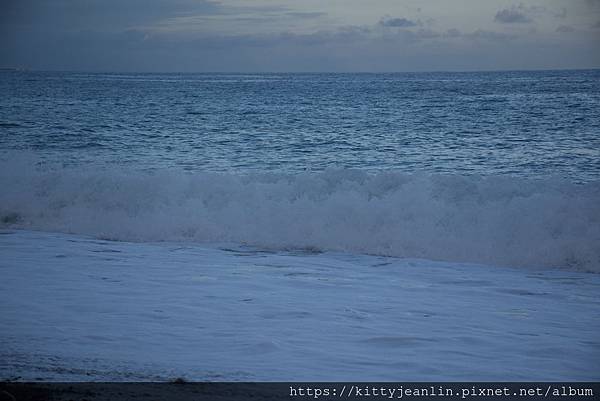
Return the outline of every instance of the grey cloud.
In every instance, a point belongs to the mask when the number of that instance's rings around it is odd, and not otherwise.
[[[416,32],[417,38],[422,39],[433,39],[438,38],[443,36],[442,34],[436,31],[429,29],[420,29]]]
[[[291,16],[298,18],[316,17],[315,13],[291,13],[289,8],[277,5],[267,6],[228,6],[217,0],[89,0],[84,1],[76,0],[6,0],[0,18],[0,24],[7,25],[33,26],[37,28],[48,30],[74,31],[80,29],[93,29],[111,32],[148,26],[158,23],[184,17],[190,17],[199,18],[220,15],[245,17],[250,18],[258,16],[266,18],[270,17],[277,18],[287,13]]]
[[[529,16],[528,17],[522,9],[522,7],[513,7],[509,9],[504,9],[497,12],[493,20],[500,23],[528,23],[533,21]]]
[[[420,25],[421,25],[421,23],[401,17],[397,17],[399,18],[382,18],[379,23],[381,25],[387,27],[397,27],[401,28],[414,27]]]
[[[253,7],[234,7],[220,8],[218,12],[186,15],[163,19],[160,24],[163,26],[180,27],[184,26],[188,27],[196,25],[201,25],[209,21],[214,21],[214,15],[226,16],[222,23],[232,22],[240,22],[257,25],[264,23],[278,22],[285,19],[290,20],[303,20],[319,18],[328,14],[324,12],[293,12],[284,7],[272,6],[255,6]],[[153,26],[149,26],[151,31]]]
[[[527,6],[522,3],[516,6],[514,4],[512,7],[503,9],[497,12],[494,18],[495,22],[506,23],[530,23],[536,18],[545,16],[560,19],[566,19],[568,14],[567,8],[563,7],[558,9],[535,5]]]
[[[249,71],[397,71],[404,70],[587,67],[600,65],[600,56],[596,55],[597,42],[586,39],[575,45],[572,41],[553,41],[557,35],[542,37],[534,44],[525,39],[528,34],[522,30],[519,35],[496,32],[490,28],[466,32],[431,23],[424,15],[387,16],[369,26],[332,27],[310,33],[279,32],[242,34],[238,31],[201,29],[153,29],[187,22],[190,27],[201,26],[206,20],[230,22],[242,17],[259,25],[260,18],[279,20],[278,27],[286,27],[289,21],[300,22],[325,15],[317,12],[298,12],[282,6],[252,6],[250,1],[234,8],[217,1],[199,0],[132,0],[125,2],[114,0],[1,0],[3,4],[0,13],[0,65],[35,69],[109,71]],[[543,7],[516,6],[511,8],[530,19],[543,15],[552,17],[557,9],[542,11]],[[557,26],[569,21],[555,20]]]
[[[298,34],[289,32],[276,34],[248,35],[243,35],[216,37],[205,37],[190,41],[198,48],[223,49],[227,48],[232,49],[241,47],[259,49],[288,48],[326,48],[332,46],[359,46],[363,44],[374,45],[378,43],[394,43],[399,46],[412,44],[424,41],[431,41],[448,39],[463,38],[467,40],[498,42],[513,39],[513,35],[479,29],[473,32],[464,33],[456,29],[451,29],[443,32],[427,29],[410,30],[402,29],[387,33],[375,30],[367,26],[346,26],[335,30],[323,31],[307,34]]]
[[[481,29],[476,30],[471,32],[463,32],[455,28],[453,28],[445,31],[446,32],[440,33],[430,31],[429,35],[424,35],[420,37],[425,38],[442,38],[449,39],[462,38],[470,40],[485,41],[497,41],[495,42],[510,40],[515,38],[515,35]]]
[[[288,12],[284,14],[291,17],[307,19],[318,18],[327,15],[327,13],[323,12]]]
[[[98,71],[199,72],[221,71],[225,72],[304,71],[391,71],[501,69],[564,67],[575,67],[600,60],[591,50],[589,46],[574,50],[571,43],[567,46],[545,46],[533,53],[530,46],[515,40],[508,46],[503,42],[509,36],[483,30],[467,33],[451,30],[438,34],[434,31],[401,29],[383,31],[374,27],[348,26],[341,29],[305,34],[282,33],[278,34],[192,37],[178,33],[163,32],[152,35],[136,30],[114,33],[88,31],[26,39],[11,49],[0,48],[0,60],[12,60],[13,65],[34,68]],[[461,40],[472,40],[471,46],[461,46]],[[427,41],[428,46],[413,46],[419,41]],[[540,63],[541,55],[545,61]]]
[[[572,26],[564,25],[560,25],[560,26],[556,28],[556,32],[567,33],[574,32],[575,30]]]
[[[458,37],[459,37],[462,35],[460,31],[459,30],[455,28],[452,28],[447,30],[444,36],[451,38]]]
[[[32,32],[42,32],[42,34],[50,34],[58,32],[72,32],[84,29],[91,29],[107,32],[115,32],[153,24],[165,19],[190,15],[206,15],[222,13],[226,11],[218,2],[209,0],[130,0],[126,1],[108,0],[88,0],[84,2],[76,0],[56,0],[52,1],[34,0],[8,0],[5,13],[0,13],[0,31],[23,27],[28,29]]]
[[[563,19],[567,17],[567,9],[563,7],[560,11],[554,13],[554,16],[557,18]]]
[[[331,30],[323,30],[312,33],[302,34],[289,32],[249,35],[209,36],[190,40],[199,47],[221,48],[223,49],[240,47],[265,48],[283,46],[311,46],[348,45],[360,43],[374,43],[380,41],[392,42],[404,44],[411,44],[422,41],[431,41],[437,39],[443,39],[464,38],[470,40],[501,41],[513,39],[514,35],[480,29],[468,33],[464,33],[457,29],[450,29],[444,32],[428,29],[421,29],[415,30],[401,29],[390,32],[383,32],[368,26],[346,26]],[[163,39],[167,41],[168,35],[163,35]]]
[[[464,37],[471,39],[479,40],[498,41],[503,41],[508,40],[514,38],[514,35],[492,31],[479,29],[473,32],[463,34]]]
[[[300,34],[289,32],[266,34],[244,35],[214,36],[208,36],[192,39],[182,38],[178,44],[191,44],[199,49],[228,49],[244,47],[247,48],[269,48],[285,46],[290,46],[295,47],[302,46],[309,47],[336,44],[358,43],[370,39],[372,31],[369,27],[353,26],[347,26],[336,30],[330,31],[319,31],[307,34]],[[165,43],[170,42],[169,35],[161,35],[156,37],[157,40]]]

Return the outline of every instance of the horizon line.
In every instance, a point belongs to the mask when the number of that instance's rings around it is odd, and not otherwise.
[[[134,71],[114,70],[54,69],[38,69],[22,67],[0,67],[0,72],[35,72],[58,73],[76,73],[99,74],[194,74],[223,74],[240,75],[244,74],[249,75],[284,74],[374,74],[406,74],[429,73],[484,73],[507,72],[548,72],[571,71],[589,71],[600,70],[600,67],[570,68],[533,68],[511,69],[435,69],[429,70],[363,71],[301,71],[229,71],[160,71],[138,70]]]

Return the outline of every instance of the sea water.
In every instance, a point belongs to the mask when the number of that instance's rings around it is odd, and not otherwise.
[[[109,74],[0,72],[0,147],[4,152],[30,149],[44,159],[70,165],[109,164],[116,163],[128,168],[156,170],[174,168],[202,172],[213,171],[228,172],[270,171],[292,173],[323,170],[327,168],[352,169],[374,172],[390,171],[435,173],[476,176],[512,176],[528,178],[563,177],[575,182],[597,181],[600,173],[600,116],[600,70],[562,71],[384,74],[183,74]]]
[[[233,242],[273,249],[299,248],[516,266],[557,267],[600,272],[600,112],[600,70],[579,71],[381,74],[128,74],[2,72],[0,76],[0,186],[0,222],[3,226],[84,234],[129,241],[154,241]]]
[[[360,74],[97,74],[0,71],[0,292],[2,377],[47,380],[163,380],[175,375],[204,380],[598,380],[599,342],[600,193],[600,70],[445,73]]]

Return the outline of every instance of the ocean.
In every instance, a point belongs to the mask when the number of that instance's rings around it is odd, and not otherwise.
[[[161,380],[176,376],[205,380],[599,380],[600,345],[596,334],[600,328],[600,118],[600,70],[567,71],[455,72],[374,74],[139,74],[0,71],[0,270],[0,311],[5,329],[0,336],[0,376],[42,380]]]
[[[5,152],[29,150],[48,161],[58,161],[65,165],[118,164],[125,168],[151,170],[178,169],[189,171],[237,173],[260,172],[294,173],[329,169],[355,169],[372,172],[436,173],[454,175],[537,178],[558,177],[579,183],[597,181],[600,173],[600,116],[600,70],[563,71],[383,74],[267,74],[245,75],[223,74],[105,74],[0,72],[0,88],[3,94],[0,104],[0,148]]]

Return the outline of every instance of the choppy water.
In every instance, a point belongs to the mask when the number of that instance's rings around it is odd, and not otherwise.
[[[583,71],[381,74],[278,74],[232,75],[188,74],[182,75],[1,72],[0,80],[0,149],[8,151],[29,149],[46,159],[70,163],[124,163],[143,168],[179,167],[199,171],[284,171],[321,170],[328,167],[487,175],[514,175],[524,177],[560,176],[579,181],[598,180],[600,172],[600,70]]]

